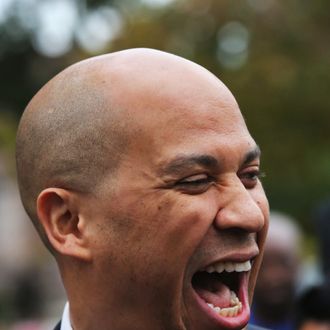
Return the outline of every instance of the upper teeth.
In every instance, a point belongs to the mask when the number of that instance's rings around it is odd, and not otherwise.
[[[229,272],[234,272],[232,271],[240,272],[249,271],[251,268],[251,264],[250,260],[248,260],[244,262],[230,262],[232,261],[220,262],[216,263],[205,268],[205,271],[209,273],[216,272],[220,273],[224,271]]]

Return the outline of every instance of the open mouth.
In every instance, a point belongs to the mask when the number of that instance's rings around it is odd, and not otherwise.
[[[217,314],[222,317],[231,318],[235,317],[241,314],[244,302],[247,294],[246,290],[247,274],[251,268],[251,261],[248,260],[244,262],[233,262],[229,261],[216,263],[209,266],[202,270],[195,273],[192,279],[192,286],[199,297]]]

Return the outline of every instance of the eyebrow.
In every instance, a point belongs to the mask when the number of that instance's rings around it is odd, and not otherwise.
[[[260,148],[257,144],[253,149],[246,153],[246,154],[243,158],[242,166],[243,165],[245,165],[251,162],[256,159],[260,158],[261,152]]]
[[[178,156],[168,163],[161,170],[162,174],[179,174],[184,171],[188,170],[197,166],[210,169],[215,170],[219,169],[220,165],[218,161],[215,157],[208,155],[199,155],[194,154],[185,156],[187,155]]]
[[[201,167],[206,168],[212,171],[219,171],[221,164],[216,158],[210,155],[204,154],[198,155],[200,154],[194,154],[190,155],[180,155],[176,157],[162,168],[161,169],[161,174],[165,175],[174,174],[180,174],[185,171],[189,170],[195,167]],[[244,155],[243,160],[241,166],[247,164],[256,159],[260,157],[261,152],[259,146],[256,145],[253,149],[249,151]]]

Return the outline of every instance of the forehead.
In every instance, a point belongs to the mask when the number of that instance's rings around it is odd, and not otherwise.
[[[178,154],[185,152],[189,153],[212,152],[216,149],[220,150],[223,155],[232,150],[245,153],[254,148],[255,144],[248,131],[235,99],[226,86],[210,72],[196,65],[166,60],[167,67],[160,67],[152,64],[148,71],[138,74],[128,75],[124,66],[123,72],[116,72],[111,95],[111,102],[114,107],[122,109],[123,121],[127,121],[132,143],[131,150],[134,154],[136,150],[141,157],[141,150],[147,149],[149,154],[155,156],[174,157]]]
[[[206,117],[216,113],[214,110],[229,108],[238,112],[238,107],[234,98],[226,86],[217,78],[211,73],[202,67],[196,64],[186,60],[172,56],[162,55],[155,57],[151,56],[124,59],[116,65],[114,69],[109,68],[106,73],[102,73],[108,83],[104,85],[110,101],[113,107],[122,109],[124,116],[133,118],[137,121],[147,123],[149,119],[154,122],[161,120],[177,120],[180,116],[193,116],[194,114]]]
[[[135,162],[138,159],[146,160],[150,164],[154,164],[158,166],[160,170],[166,168],[171,168],[170,162],[174,168],[183,167],[176,165],[183,163],[187,164],[187,159],[195,164],[200,163],[202,167],[210,167],[214,168],[220,164],[222,168],[231,162],[242,164],[249,153],[253,153],[257,158],[259,155],[254,141],[247,130],[245,123],[237,108],[223,107],[221,105],[210,104],[206,101],[202,103],[197,103],[183,102],[175,108],[177,111],[166,111],[154,112],[138,121],[137,128],[131,146],[128,150],[129,155],[133,157]],[[215,158],[217,161],[217,165],[213,164]],[[238,107],[235,102],[232,106]]]

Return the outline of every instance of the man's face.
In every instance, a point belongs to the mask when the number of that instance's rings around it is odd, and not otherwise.
[[[125,90],[124,95],[112,96],[115,104],[128,110],[127,119],[134,117],[132,142],[122,158],[120,166],[116,173],[105,178],[93,200],[86,205],[91,218],[91,240],[93,244],[94,269],[97,274],[100,294],[107,297],[103,305],[117,317],[112,324],[124,329],[236,329],[244,327],[249,318],[249,299],[259,263],[257,258],[264,240],[268,218],[268,204],[259,179],[259,150],[247,129],[235,101],[229,91],[213,76],[204,73],[188,75],[175,85],[164,85],[146,98],[139,90]]]

